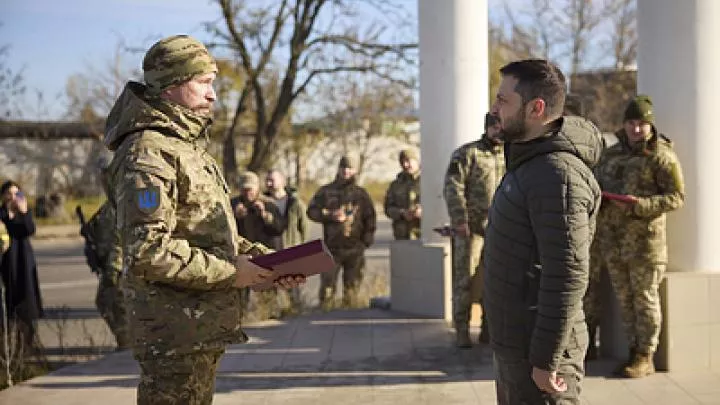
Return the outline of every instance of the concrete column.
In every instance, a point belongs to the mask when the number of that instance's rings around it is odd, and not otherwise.
[[[432,231],[433,227],[442,225],[448,221],[447,211],[442,195],[443,179],[452,151],[462,144],[478,138],[483,133],[484,115],[488,109],[488,8],[486,0],[419,0],[420,111],[422,172],[421,185],[421,203],[423,207],[422,234],[425,241],[437,242],[442,239]]]
[[[648,94],[653,98],[658,129],[672,139],[684,171],[686,188],[686,200],[684,209],[669,215],[668,238],[671,271],[699,271],[720,272],[720,256],[717,251],[720,240],[720,212],[717,208],[720,192],[717,177],[720,172],[720,138],[717,134],[717,108],[720,91],[720,48],[717,43],[720,33],[720,0],[639,0],[637,13],[639,41],[638,56],[638,92]]]
[[[486,0],[419,0],[420,108],[422,176],[421,181],[421,203],[423,207],[422,229],[423,241],[395,241],[391,248],[391,306],[394,310],[450,320],[451,316],[451,267],[449,239],[438,235],[431,230],[448,222],[447,210],[442,194],[444,176],[452,151],[462,144],[478,138],[483,133],[484,115],[488,109],[488,12]]]
[[[658,129],[672,138],[683,169],[686,187],[685,208],[668,215],[669,271],[661,289],[663,304],[663,328],[660,345],[656,358],[656,367],[673,371],[720,370],[720,319],[717,309],[720,304],[720,257],[717,253],[720,224],[720,211],[716,207],[720,194],[717,177],[720,172],[720,160],[717,156],[720,146],[720,139],[717,135],[717,104],[720,91],[720,47],[716,46],[720,34],[720,0],[638,0],[638,92],[650,95],[653,99]]]

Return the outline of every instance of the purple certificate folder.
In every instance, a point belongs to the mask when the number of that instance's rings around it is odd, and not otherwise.
[[[323,241],[319,239],[261,256],[253,257],[250,261],[262,267],[273,270],[275,277],[267,282],[253,286],[252,289],[258,291],[273,288],[273,282],[282,276],[289,275],[303,275],[307,277],[312,275],[330,271],[335,267],[333,258]]]

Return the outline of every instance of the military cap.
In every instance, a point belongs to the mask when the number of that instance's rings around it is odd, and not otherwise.
[[[174,85],[183,83],[193,78],[194,76],[218,71],[216,63],[204,45],[197,40],[186,35],[176,35],[161,40],[154,44],[147,52],[143,60],[144,80],[148,87],[148,93],[152,95],[158,95],[165,89]]]
[[[413,159],[415,160],[419,160],[419,156],[417,152],[413,149],[409,148],[407,148],[400,151],[398,158],[400,161]]]
[[[353,168],[357,169],[358,165],[358,159],[355,155],[345,154],[347,155],[343,155],[339,161],[339,167],[342,168]]]
[[[259,178],[257,174],[251,171],[247,171],[240,175],[239,186],[241,189],[258,188],[260,187],[260,183]]]
[[[655,120],[652,101],[650,97],[646,95],[638,95],[629,103],[625,111],[624,117],[624,121],[637,119],[651,124],[655,124]]]

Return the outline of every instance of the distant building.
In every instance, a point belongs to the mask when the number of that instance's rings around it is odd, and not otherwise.
[[[622,126],[624,110],[627,104],[637,93],[637,71],[635,67],[621,70],[613,69],[590,70],[571,75],[570,82],[570,93],[575,94],[582,104],[582,109],[585,113],[585,117],[591,120],[604,132],[614,132]]]

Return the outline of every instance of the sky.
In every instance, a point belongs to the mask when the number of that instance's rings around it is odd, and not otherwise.
[[[67,78],[73,74],[87,72],[90,67],[98,68],[112,60],[119,40],[124,40],[128,45],[146,48],[160,38],[171,35],[183,33],[192,35],[202,40],[208,39],[201,22],[214,21],[219,15],[216,6],[205,0],[0,0],[0,45],[9,44],[9,65],[15,71],[21,71],[29,91],[41,90],[49,106],[49,118],[57,118],[62,115],[64,108],[62,96]],[[128,61],[129,67],[139,67],[143,55],[139,53],[128,57],[137,59]]]
[[[23,119],[62,119],[66,109],[64,94],[67,80],[71,75],[101,70],[113,59],[118,43],[122,40],[126,45],[145,50],[153,43],[166,36],[182,33],[192,35],[205,42],[212,38],[203,27],[204,22],[216,21],[220,15],[217,4],[209,0],[0,0],[0,46],[10,45],[8,64],[13,71],[22,73],[27,90],[24,102]],[[508,4],[512,8],[521,8],[522,0],[488,0],[490,18],[503,15],[503,4]],[[138,52],[125,55],[125,70],[140,69],[143,52]],[[403,3],[414,16],[417,12],[417,0],[395,0]],[[34,94],[41,92],[44,98],[43,108],[38,108]],[[247,0],[253,2],[261,2],[267,0]]]

